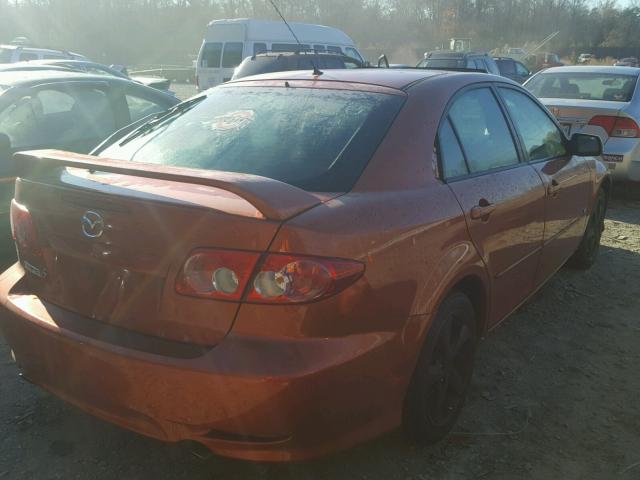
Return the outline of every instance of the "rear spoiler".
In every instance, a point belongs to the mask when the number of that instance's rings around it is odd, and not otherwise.
[[[40,175],[50,169],[68,167],[154,179],[207,186],[224,190],[232,193],[251,203],[266,219],[282,221],[307,210],[321,203],[321,199],[313,194],[286,183],[260,176],[248,174],[217,171],[210,171],[180,167],[139,163],[128,161],[108,159],[56,150],[33,150],[14,154],[18,177],[27,178]]]

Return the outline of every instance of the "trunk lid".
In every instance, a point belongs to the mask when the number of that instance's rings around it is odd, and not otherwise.
[[[628,104],[624,102],[570,99],[546,98],[540,98],[541,101],[558,120],[568,137],[579,132],[593,134],[600,136],[604,144],[609,137],[601,127],[588,125],[589,121],[595,116],[599,115],[610,116],[620,116],[621,112]]]
[[[277,181],[244,175],[226,177],[224,181],[215,178],[217,173],[224,179],[225,173],[140,165],[56,152],[21,153],[18,162],[25,166],[16,184],[16,200],[30,211],[43,247],[46,274],[41,276],[28,271],[27,276],[30,290],[45,301],[100,322],[145,334],[177,341],[212,346],[219,342],[231,328],[238,307],[237,303],[196,298],[178,295],[174,287],[176,277],[191,251],[203,247],[259,251],[266,251],[282,221],[321,202],[321,198]],[[273,195],[278,196],[270,206],[269,197]],[[99,174],[86,168],[100,169]]]

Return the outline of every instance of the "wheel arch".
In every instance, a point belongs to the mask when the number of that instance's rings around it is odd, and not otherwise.
[[[479,336],[483,335],[487,328],[488,323],[489,305],[488,289],[482,279],[477,274],[469,274],[457,281],[448,291],[447,295],[454,291],[458,291],[466,295],[472,303],[475,313]]]

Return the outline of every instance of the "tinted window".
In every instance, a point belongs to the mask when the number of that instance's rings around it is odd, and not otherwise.
[[[444,178],[450,178],[468,174],[467,166],[461,149],[457,139],[448,119],[441,126],[438,136],[438,143],[439,151],[443,172]]]
[[[236,87],[219,88],[212,90],[206,99],[181,116],[175,117],[149,134],[140,136],[121,146],[116,142],[100,153],[108,157],[158,164],[185,166],[202,169],[249,173],[272,178],[312,191],[348,191],[357,179],[403,103],[403,97],[376,93],[340,90],[274,87]]]
[[[272,51],[279,52],[293,52],[303,50],[308,50],[310,46],[307,44],[303,44],[299,45],[295,44],[273,43],[272,46]]]
[[[362,57],[361,56],[357,51],[357,50],[351,47],[346,47],[345,49],[346,55],[352,58],[355,58],[356,60],[363,61]]]
[[[340,47],[338,46],[327,46],[327,50],[328,52],[343,53]]]
[[[19,148],[42,146],[60,146],[77,151],[86,151],[115,130],[115,118],[107,94],[102,90],[91,88],[78,88],[71,90],[43,89],[23,97],[0,113],[0,132],[8,134],[12,141],[12,147]],[[91,144],[83,144],[87,140],[93,140]]]
[[[515,64],[516,70],[518,75],[525,76],[531,75],[529,71],[522,63],[518,62],[514,62]]]
[[[254,55],[256,55],[260,53],[263,53],[267,51],[267,48],[266,43],[254,43],[253,52]]]
[[[462,59],[451,59],[441,58],[439,59],[425,59],[420,62],[417,66],[419,68],[475,68],[474,62],[469,62],[469,66],[466,60]]]
[[[636,86],[637,76],[622,74],[596,73],[568,72],[548,73],[543,72],[533,77],[526,86],[534,95],[540,98],[560,98],[594,100],[601,100],[625,102],[630,101]]]
[[[130,121],[134,122],[154,113],[160,112],[166,109],[165,107],[142,97],[126,93],[125,98],[129,111],[130,117]]]
[[[470,171],[475,173],[519,163],[516,149],[505,119],[495,98],[489,88],[481,88],[467,92],[455,101],[449,112],[449,118],[458,135],[467,159]]]
[[[23,61],[37,60],[38,59],[38,55],[34,53],[22,52],[19,55],[20,60]]]
[[[222,60],[222,68],[233,68],[239,65],[242,60],[243,48],[243,43],[239,42],[233,42],[231,43],[225,43],[224,48]]]
[[[515,75],[516,73],[516,63],[510,60],[496,60],[496,62],[499,68],[501,74],[506,75]]]
[[[221,59],[222,51],[222,43],[206,43],[203,48],[201,60],[201,66],[205,68],[219,68]]]
[[[326,51],[326,47],[323,45],[315,45],[314,44],[313,49],[318,52],[322,52]]]
[[[522,139],[526,151],[530,160],[537,160],[562,156],[567,153],[563,143],[563,136],[554,123],[540,107],[526,95],[511,89],[500,89],[510,115]]]

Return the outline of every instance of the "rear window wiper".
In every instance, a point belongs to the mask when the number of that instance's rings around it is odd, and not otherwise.
[[[149,121],[142,124],[127,135],[118,145],[122,146],[139,137],[145,135],[170,119],[174,119],[185,113],[206,98],[206,95],[202,95],[180,103],[171,108],[152,117]]]

